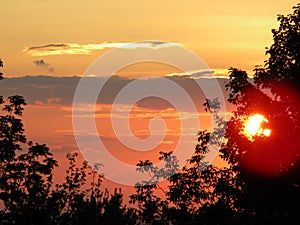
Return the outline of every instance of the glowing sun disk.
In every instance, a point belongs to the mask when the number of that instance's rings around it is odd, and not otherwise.
[[[267,123],[268,121],[264,116],[259,114],[256,114],[249,117],[245,124],[244,131],[244,133],[251,141],[253,136],[265,136],[269,137],[271,133],[271,131],[270,129],[266,129],[262,127],[262,122]]]

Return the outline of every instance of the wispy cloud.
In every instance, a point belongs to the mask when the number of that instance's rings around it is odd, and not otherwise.
[[[47,63],[42,59],[40,60],[36,60],[32,62],[37,66],[41,68],[43,68],[50,72],[53,72],[54,70],[55,69],[51,66],[52,65]]]
[[[49,98],[48,97],[47,101],[44,102],[40,100],[39,99],[35,100],[34,104],[37,105],[50,105],[57,104],[61,103],[61,99],[59,97],[51,98],[53,97]]]
[[[59,103],[61,102],[61,99],[58,97],[54,97],[56,98],[50,98],[46,101],[50,104],[57,103]]]
[[[165,75],[170,77],[174,76],[187,76],[191,77],[195,79],[200,78],[229,78],[228,75],[228,69],[225,69],[215,68],[213,69],[204,69],[192,71],[177,73],[173,73],[167,74]]]
[[[163,48],[172,47],[181,45],[182,44],[156,41],[144,41],[146,42],[124,43],[109,42],[97,43],[88,44],[66,43],[55,43],[39,46],[26,47],[22,50],[32,56],[38,56],[59,55],[79,55],[90,54],[96,50],[102,50],[106,48],[121,48],[125,49],[146,48],[156,49]]]

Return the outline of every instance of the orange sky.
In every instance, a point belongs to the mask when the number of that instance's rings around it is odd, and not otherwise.
[[[15,0],[2,0],[0,9],[1,31],[0,57],[5,61],[4,71],[6,75],[12,77],[16,76],[46,74],[53,75],[81,75],[92,62],[112,46],[105,47],[101,50],[94,50],[80,54],[70,54],[42,56],[33,56],[26,52],[26,48],[58,43],[81,46],[90,44],[117,43],[125,43],[143,40],[158,40],[181,43],[189,49],[195,52],[212,68],[226,69],[231,66],[240,67],[250,71],[256,64],[263,64],[265,47],[270,45],[272,38],[270,30],[277,27],[276,15],[290,13],[292,7],[299,1],[265,0],[240,1],[236,0],[220,1],[187,0],[161,1],[157,0],[147,1],[130,0],[126,1],[116,0],[107,1],[95,0],[59,0],[45,1],[29,0],[25,1]],[[47,66],[45,67],[37,66],[32,62],[43,59]]]
[[[285,1],[281,0],[258,0],[246,1],[230,0],[226,1],[188,0],[159,1],[113,0],[109,1],[93,0],[59,0],[45,1],[29,0],[25,1],[17,0],[1,0],[0,16],[1,24],[1,31],[0,56],[4,63],[3,74],[9,78],[31,75],[48,75],[58,77],[82,76],[89,66],[99,57],[114,47],[119,47],[132,42],[150,40],[157,40],[176,43],[194,52],[207,63],[208,67],[213,70],[215,75],[222,76],[227,75],[227,69],[232,66],[238,67],[251,72],[255,65],[262,65],[265,59],[265,48],[272,43],[271,29],[278,27],[275,15],[290,13],[298,1],[294,0]],[[66,152],[77,149],[73,134],[71,107],[73,91],[69,90],[68,82],[61,85],[60,92],[56,89],[59,82],[51,85],[31,82],[26,88],[21,85],[11,90],[26,97],[29,104],[26,108],[24,119],[26,131],[30,138],[35,142],[47,143],[59,157],[63,158]],[[153,117],[160,116],[165,119],[171,137],[165,137],[163,145],[155,149],[155,157],[152,151],[142,156],[146,158],[156,157],[159,150],[172,150],[176,144],[176,138],[178,134],[178,121],[172,117],[177,113],[167,108],[158,109],[151,107],[142,112],[132,110],[134,120],[131,124],[134,134],[143,138],[149,135],[148,116],[141,123],[139,115],[149,114]],[[140,153],[130,154],[124,153],[121,145],[117,143],[110,123],[102,112],[97,120],[98,135],[106,137],[105,142],[112,150],[112,155],[131,164],[135,164],[140,158]],[[116,74],[133,78],[148,75],[173,76],[182,75],[180,70],[171,66],[150,63],[132,65],[122,69]],[[209,115],[200,115],[201,126],[191,124],[190,130],[196,142],[197,133],[199,129],[212,127],[208,121]],[[107,103],[101,107],[107,110],[111,105]],[[202,107],[203,102],[199,101],[196,108]],[[154,44],[149,41],[142,44]]]

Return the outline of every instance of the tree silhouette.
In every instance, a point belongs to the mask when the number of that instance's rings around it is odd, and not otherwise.
[[[0,57],[0,68],[3,67],[3,62]],[[4,73],[0,72],[0,80],[3,79],[3,74]]]
[[[45,207],[44,202],[50,194],[50,190],[52,183],[52,171],[57,164],[46,145],[34,144],[26,139],[22,122],[20,118],[24,110],[23,106],[27,104],[22,96],[11,96],[6,99],[1,96],[2,113],[0,116],[0,199],[3,201],[4,207],[0,214],[3,222],[22,224],[39,224],[41,220],[45,220],[48,216],[47,208]],[[26,152],[22,151],[25,145],[29,146]]]
[[[76,161],[77,153],[71,153],[67,155],[69,165],[64,182],[60,184],[53,185],[53,170],[58,164],[49,149],[45,144],[35,144],[27,140],[21,118],[26,102],[22,96],[15,95],[6,98],[0,95],[1,114],[0,115],[0,200],[3,204],[5,208],[0,209],[0,224],[34,225],[38,225],[42,224],[46,225],[63,224],[75,225],[86,224],[90,225],[103,224],[134,224],[135,218],[135,209],[130,209],[123,205],[121,189],[117,190],[111,195],[108,190],[101,191],[100,187],[103,177],[98,171],[101,164],[96,164],[92,167],[85,161],[80,168]],[[2,61],[0,61],[1,68],[3,66]]]
[[[299,56],[300,42],[300,4],[294,8],[293,14],[286,16],[277,16],[280,23],[279,30],[272,30],[274,43],[266,52],[269,57],[264,67],[255,67],[254,86],[249,83],[244,71],[231,70],[231,80],[227,86],[232,94],[228,100],[239,106],[235,117],[229,122],[227,136],[229,141],[223,152],[228,155],[227,159],[238,160],[242,178],[246,184],[244,190],[242,206],[248,213],[247,224],[299,224],[300,220],[297,203],[300,199],[299,178],[299,156],[300,150],[299,133],[299,92],[300,60]],[[270,138],[258,137],[252,142],[239,135],[233,133],[240,131],[240,122],[242,118],[254,112],[262,113],[269,121],[268,126],[273,130]],[[234,154],[232,146],[237,146],[239,154]]]
[[[208,99],[204,104],[206,110],[212,113],[219,126],[212,131],[214,135],[206,131],[199,132],[198,142],[194,154],[183,169],[168,178],[169,185],[165,193],[166,201],[162,200],[154,194],[159,190],[159,185],[154,181],[158,178],[169,174],[168,170],[176,167],[176,157],[172,158],[172,154],[162,153],[162,158],[165,162],[165,171],[158,170],[148,161],[138,163],[141,173],[150,170],[153,175],[152,180],[137,184],[137,194],[131,196],[132,202],[138,202],[139,214],[146,224],[174,224],[273,224],[300,224],[299,208],[300,194],[300,167],[299,156],[300,152],[299,129],[299,109],[300,37],[300,3],[294,9],[293,13],[287,16],[278,15],[280,25],[278,30],[272,30],[274,43],[266,52],[269,57],[264,66],[257,66],[254,70],[254,84],[250,82],[246,71],[234,68],[229,69],[229,81],[226,85],[229,95],[228,102],[238,107],[224,129],[224,120],[218,116],[218,104],[216,99]],[[262,125],[271,127],[272,133],[270,137],[256,136],[251,140],[242,133],[245,120],[251,115],[257,113],[264,115],[270,123]],[[220,157],[227,162],[227,167],[221,168],[210,164],[205,170],[205,156],[208,152],[211,144],[221,141]],[[225,139],[219,139],[223,133],[225,131]],[[148,218],[144,216],[145,212],[153,217]],[[209,139],[216,136],[215,140]]]
[[[194,155],[188,160],[187,165],[178,171],[179,166],[176,156],[172,156],[172,152],[166,153],[161,151],[159,159],[164,161],[165,165],[162,169],[155,167],[149,160],[141,161],[137,164],[139,172],[150,172],[153,178],[149,181],[144,181],[136,185],[136,194],[131,195],[131,203],[136,203],[139,209],[138,213],[138,217],[143,224],[185,224],[189,225],[198,224],[237,224],[237,218],[239,214],[240,207],[235,200],[241,196],[242,192],[242,183],[238,176],[238,170],[235,165],[230,164],[228,168],[219,168],[213,165],[208,165],[205,161],[205,155],[210,151],[208,146],[218,140],[210,140],[211,133],[206,131],[199,132],[198,143],[195,149]],[[219,119],[218,123],[223,125],[212,131],[218,133],[225,129],[223,118],[217,116],[219,104],[209,104],[217,101],[208,101],[203,105]],[[167,178],[169,185],[167,190],[162,190],[165,194],[165,199],[158,197],[157,193],[161,188],[157,182],[161,178]],[[214,135],[218,139],[222,138]]]
[[[119,190],[115,189],[114,193],[110,194],[108,190],[101,191],[100,187],[103,180],[103,176],[97,172],[99,165],[94,165],[94,169],[85,161],[81,168],[77,167],[76,163],[77,153],[72,153],[67,155],[69,162],[69,166],[66,172],[66,177],[64,183],[56,185],[56,189],[51,193],[52,207],[54,206],[57,210],[54,214],[56,217],[56,224],[72,224],[76,225],[83,224],[125,224],[132,220],[130,217],[131,211],[122,204],[123,196],[120,188]],[[91,182],[88,186],[87,182],[88,178],[91,178]]]

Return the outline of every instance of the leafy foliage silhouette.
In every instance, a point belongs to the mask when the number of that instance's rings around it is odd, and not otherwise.
[[[2,107],[2,112],[0,115],[0,202],[4,204],[0,211],[0,224],[8,224],[33,225],[42,224],[46,225],[61,224],[92,224],[128,224],[133,221],[134,209],[130,209],[123,205],[121,189],[117,190],[111,195],[108,190],[101,191],[100,188],[103,177],[97,170],[102,166],[96,163],[93,168],[85,161],[80,168],[76,161],[77,153],[71,153],[67,155],[69,163],[64,182],[56,185],[53,182],[53,169],[59,165],[48,148],[45,144],[34,144],[26,138],[23,125],[21,118],[26,102],[22,96],[15,95],[5,98],[0,95],[0,104]],[[90,184],[86,184],[91,180]],[[0,64],[2,66],[2,60]]]
[[[300,3],[294,9],[293,13],[287,16],[279,15],[278,19],[280,25],[278,30],[272,30],[274,43],[266,52],[269,57],[264,66],[257,66],[254,70],[254,83],[250,82],[246,72],[236,68],[229,68],[229,81],[225,86],[229,93],[228,103],[235,104],[236,108],[231,118],[224,127],[225,121],[217,114],[219,106],[217,99],[207,99],[204,105],[207,111],[212,113],[218,125],[213,131],[215,135],[206,131],[199,132],[198,141],[194,154],[183,169],[168,178],[168,186],[165,192],[166,200],[162,200],[154,194],[158,189],[158,184],[152,181],[150,186],[146,181],[136,186],[137,194],[131,196],[132,203],[138,202],[139,210],[138,215],[145,224],[174,224],[273,224],[300,224],[299,206],[300,196],[300,165],[299,158],[300,150],[299,135],[300,124],[299,111],[300,46]],[[272,133],[270,137],[257,136],[251,141],[242,133],[245,119],[255,113],[260,113],[268,119]],[[210,150],[209,145],[221,141],[220,157],[227,163],[227,167],[221,168],[212,165],[205,165],[205,155]],[[147,161],[137,164],[142,172],[150,166],[154,178],[163,176],[164,172],[151,168],[152,162]],[[171,160],[174,168],[176,167],[176,157],[171,159],[172,154],[163,153],[161,158]],[[166,162],[166,175],[168,171],[170,162]],[[153,217],[145,217],[144,212]],[[211,141],[210,137],[217,137]],[[221,139],[223,133],[225,138]]]

